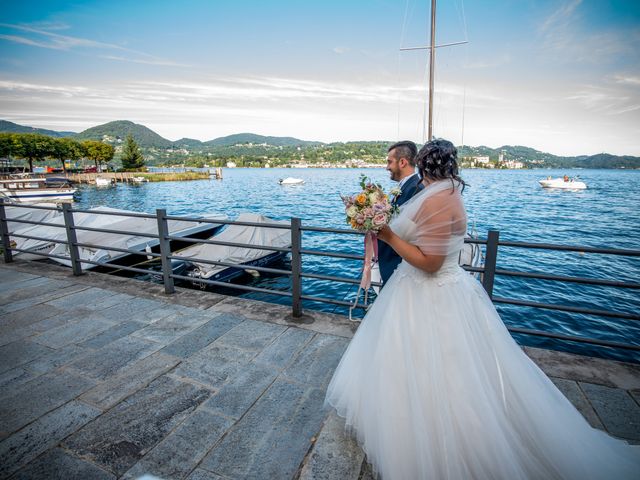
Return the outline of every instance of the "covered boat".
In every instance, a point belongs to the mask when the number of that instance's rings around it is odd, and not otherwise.
[[[61,210],[40,210],[15,207],[6,207],[10,234],[17,234],[39,238],[26,238],[15,236],[11,238],[16,247],[30,252],[14,252],[15,257],[25,260],[33,260],[46,259],[45,254],[52,254],[68,258],[52,258],[52,260],[67,266],[71,266],[68,244],[62,243],[68,239]],[[158,239],[129,233],[109,233],[77,229],[76,236],[78,243],[102,247],[78,246],[80,259],[96,262],[119,262],[126,258],[135,255],[108,249],[110,247],[139,251],[150,251],[159,245]],[[107,229],[116,231],[157,234],[158,228],[157,220],[152,218],[126,217],[135,212],[104,207],[97,207],[89,213],[77,212],[73,214],[75,226],[80,227]],[[221,228],[222,224],[185,221],[167,220],[169,231],[171,236],[198,238],[207,237]],[[35,225],[9,221],[12,219],[22,219],[48,223],[52,225]],[[227,215],[211,214],[202,217],[210,220],[227,220]],[[94,269],[96,265],[86,263],[81,267],[85,270]],[[121,213],[123,215],[105,215],[98,212]]]
[[[175,253],[175,255],[185,259],[185,265],[178,265],[174,263],[174,267],[183,270],[186,265],[187,275],[193,278],[196,284],[198,279],[203,279],[219,281],[227,281],[243,274],[244,270],[239,268],[201,263],[195,259],[254,266],[265,266],[282,259],[286,256],[287,252],[274,251],[234,246],[207,244],[197,244]],[[289,221],[276,221],[261,215],[250,213],[244,213],[239,215],[236,221],[240,222],[257,223],[265,224],[265,227],[234,225],[229,225],[221,232],[210,239],[232,243],[257,245],[281,248],[289,248],[291,244],[291,233],[289,229],[275,228],[267,228],[268,224],[290,225]]]

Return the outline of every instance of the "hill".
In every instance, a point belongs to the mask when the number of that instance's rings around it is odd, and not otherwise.
[[[249,133],[239,133],[204,142],[204,145],[211,146],[229,146],[247,144],[251,143],[255,145],[264,144],[275,146],[291,147],[292,146],[304,146],[321,145],[321,142],[306,141],[291,137],[283,137],[265,136]]]
[[[90,128],[76,135],[77,140],[104,140],[110,143],[120,143],[130,134],[141,147],[149,147],[170,148],[174,143],[164,138],[145,126],[124,120],[110,122]]]
[[[26,126],[21,125],[8,121],[4,120],[0,120],[0,132],[15,133],[34,133],[46,135],[54,137],[71,137],[77,134],[75,132],[57,131]]]

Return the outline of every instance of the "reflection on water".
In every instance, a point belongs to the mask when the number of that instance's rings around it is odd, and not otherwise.
[[[558,191],[541,189],[537,182],[539,178],[563,176],[564,171],[540,170],[513,171],[495,170],[465,170],[462,175],[469,184],[464,194],[470,226],[474,224],[481,238],[490,229],[498,229],[502,240],[638,249],[640,245],[640,212],[637,202],[640,191],[640,171],[580,170],[580,177],[590,188],[582,191]],[[240,212],[250,211],[278,219],[300,217],[304,225],[346,228],[340,194],[354,193],[358,188],[359,174],[364,173],[389,188],[393,185],[384,169],[224,169],[224,180],[151,183],[139,185],[121,185],[108,189],[85,186],[80,187],[78,202],[82,208],[103,205],[153,213],[156,208],[166,208],[170,214],[183,215],[213,213],[224,213],[234,219]],[[500,247],[497,268],[575,276],[584,276],[637,282],[640,272],[640,262],[638,258]],[[640,302],[638,290],[498,277],[494,288],[497,296],[625,312],[639,312]],[[594,336],[614,341],[640,343],[640,331],[636,322],[498,304],[498,309],[506,324],[573,335]],[[362,251],[362,237],[304,232],[303,247],[311,249],[358,253]],[[360,262],[304,255],[303,268],[305,272],[357,277],[361,267]],[[640,361],[639,355],[518,335],[517,340],[523,344],[545,346]],[[304,278],[303,287],[305,294],[327,298],[352,300],[357,287]],[[265,288],[288,288],[288,278],[266,277],[242,281]],[[268,295],[251,293],[242,296],[286,304],[290,300]],[[277,180],[289,176],[305,179],[305,185],[280,186]],[[345,313],[345,308],[305,302],[304,307]]]

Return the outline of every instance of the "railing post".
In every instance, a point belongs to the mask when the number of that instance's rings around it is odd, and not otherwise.
[[[499,231],[489,230],[487,238],[485,261],[482,283],[489,297],[492,298],[495,275],[496,267],[497,255],[499,240]]]
[[[294,318],[298,318],[302,317],[301,289],[301,272],[302,268],[301,249],[301,219],[293,217],[291,220],[291,265],[292,311],[292,315]]]
[[[9,263],[13,261],[13,258],[11,248],[11,242],[10,240],[6,212],[4,206],[4,199],[0,199],[0,234],[2,242],[4,259],[4,263]]]
[[[78,276],[82,274],[82,266],[80,262],[80,257],[78,249],[76,232],[74,226],[73,214],[71,210],[71,204],[66,202],[62,204],[63,210],[63,215],[67,237],[69,253],[72,267],[73,275]]]
[[[170,294],[175,293],[174,279],[171,276],[172,270],[171,265],[171,261],[168,257],[171,253],[170,246],[170,242],[168,238],[169,232],[165,209],[156,209],[157,214],[158,232],[163,278],[165,293]]]

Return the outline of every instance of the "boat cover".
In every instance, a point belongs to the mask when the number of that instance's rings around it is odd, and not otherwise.
[[[234,225],[228,225],[224,230],[209,239],[243,244],[262,245],[275,247],[286,248],[291,245],[291,233],[289,229],[271,228]],[[186,259],[200,259],[238,264],[244,264],[273,253],[273,251],[248,248],[209,244],[197,244],[175,253],[175,255]],[[229,267],[194,262],[196,268],[190,275],[206,279]],[[261,215],[250,213],[244,213],[239,215],[235,221],[271,224],[290,225],[290,221],[275,221]]]

